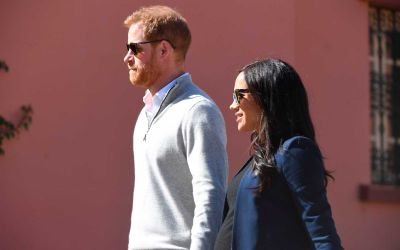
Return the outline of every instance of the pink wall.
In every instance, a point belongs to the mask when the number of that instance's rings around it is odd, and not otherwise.
[[[21,104],[31,103],[35,111],[31,128],[17,139],[5,143],[6,156],[0,158],[0,250],[26,250],[81,249],[112,250],[126,249],[132,198],[133,178],[131,137],[133,125],[141,105],[142,90],[131,87],[126,69],[122,62],[127,30],[120,24],[128,14],[139,6],[159,3],[177,7],[188,19],[194,38],[188,57],[187,66],[197,84],[206,89],[223,110],[228,130],[231,177],[247,157],[248,135],[238,134],[232,114],[228,110],[236,71],[245,63],[268,56],[279,56],[291,62],[301,74],[309,92],[313,115],[328,168],[335,171],[336,181],[330,184],[329,192],[338,229],[346,249],[400,249],[400,241],[397,236],[400,223],[400,205],[359,203],[356,191],[359,183],[369,183],[369,96],[367,26],[367,4],[361,1],[335,0],[320,1],[316,0],[226,1],[105,1],[63,1],[47,0],[37,1],[19,0],[0,3],[0,59],[6,60],[10,67],[10,73],[0,73],[0,114],[12,119]]]
[[[319,141],[326,159],[327,168],[333,170],[336,180],[329,186],[330,196],[337,225],[346,249],[400,249],[400,241],[396,235],[400,227],[400,205],[361,203],[357,198],[357,188],[360,183],[370,184],[369,132],[369,79],[368,34],[368,12],[367,5],[360,1],[331,1],[322,5],[316,0],[305,3],[296,2],[296,66],[301,72],[304,80],[308,85],[311,105],[318,132]]]

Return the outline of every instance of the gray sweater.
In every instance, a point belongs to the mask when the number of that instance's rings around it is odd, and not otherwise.
[[[140,112],[134,131],[134,148],[135,180],[131,227],[129,238],[129,249],[213,249],[216,236],[221,223],[226,188],[227,168],[226,141],[226,133],[223,117],[215,103],[201,90],[193,84],[189,74],[178,79],[163,101],[159,110],[153,119],[148,121],[144,109]]]

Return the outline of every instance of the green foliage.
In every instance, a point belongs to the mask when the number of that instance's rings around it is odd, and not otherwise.
[[[5,153],[4,148],[3,150],[2,146],[4,140],[9,140],[15,137],[19,134],[21,130],[28,130],[29,127],[32,122],[32,118],[33,110],[31,106],[29,105],[25,105],[20,108],[20,110],[22,113],[22,117],[19,122],[19,123],[15,125],[11,122],[4,119],[0,114],[0,155],[4,155]]]
[[[0,70],[3,70],[7,72],[9,71],[9,67],[8,66],[5,62],[0,60]]]
[[[13,123],[7,120],[0,115],[0,155],[4,155],[5,153],[4,149],[2,147],[4,140],[9,140],[15,137],[19,134],[21,130],[28,130],[29,127],[32,122],[32,118],[33,110],[31,106],[29,105],[23,105],[20,109],[22,115],[20,120],[17,124],[13,124]],[[0,70],[3,70],[7,72],[9,71],[9,67],[8,66],[5,62],[0,60]]]

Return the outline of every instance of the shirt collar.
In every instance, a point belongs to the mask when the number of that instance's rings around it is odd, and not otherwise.
[[[149,90],[146,90],[145,95],[143,98],[143,102],[145,103],[145,110],[152,115],[159,109],[163,100],[166,96],[168,92],[175,84],[177,80],[189,74],[190,73],[186,72],[185,73],[176,78],[167,84],[161,89],[153,96],[151,94]]]

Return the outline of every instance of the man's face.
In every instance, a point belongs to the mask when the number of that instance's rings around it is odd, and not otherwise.
[[[146,43],[137,45],[137,51],[136,55],[132,50],[129,50],[124,58],[124,63],[128,66],[129,72],[129,77],[130,81],[133,85],[138,86],[149,89],[153,86],[161,74],[157,61],[155,57],[155,50],[152,43]],[[128,35],[128,44],[132,43],[147,42],[143,37],[143,28],[141,23],[135,23],[129,28]]]

